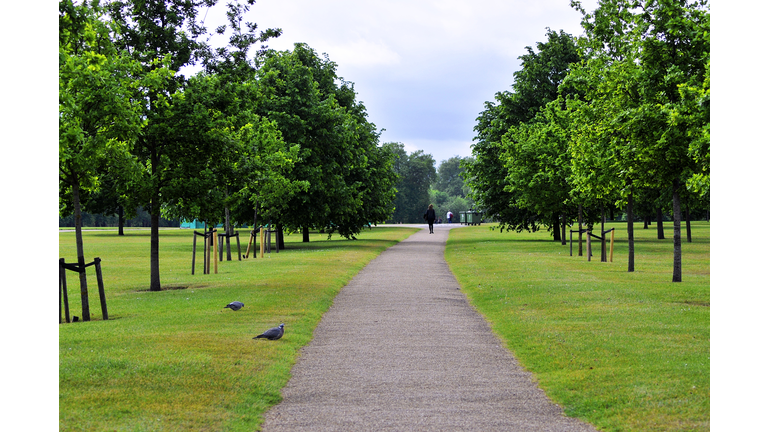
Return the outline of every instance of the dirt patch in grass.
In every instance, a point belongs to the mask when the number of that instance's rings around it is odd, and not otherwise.
[[[166,286],[162,286],[160,291],[182,290],[187,289],[200,289],[209,287],[206,285],[170,285]],[[140,290],[136,290],[133,292],[152,292],[148,289],[141,289]]]
[[[710,303],[709,302],[695,301],[684,301],[683,303],[688,305],[701,306],[706,307],[710,307]]]

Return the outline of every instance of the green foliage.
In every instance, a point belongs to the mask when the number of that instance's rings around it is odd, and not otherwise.
[[[444,192],[450,196],[455,196],[466,197],[465,190],[469,191],[465,186],[465,182],[462,176],[463,171],[462,162],[468,159],[455,156],[441,162],[437,169],[436,178],[434,185],[434,189]]]
[[[515,81],[513,85],[514,92],[500,92],[495,95],[496,103],[486,102],[486,110],[479,115],[475,129],[477,133],[473,147],[473,160],[464,163],[466,180],[472,191],[470,196],[485,213],[500,223],[500,230],[536,231],[541,223],[552,227],[552,213],[561,213],[567,199],[554,200],[550,199],[544,210],[528,204],[536,201],[506,181],[521,173],[510,173],[506,163],[526,162],[506,153],[515,139],[512,135],[502,138],[511,130],[529,122],[541,123],[549,120],[542,114],[538,121],[534,120],[542,109],[550,103],[555,104],[549,111],[555,113],[557,105],[562,105],[565,97],[573,95],[577,90],[570,87],[560,87],[572,64],[580,59],[576,44],[570,35],[562,31],[558,33],[548,29],[546,42],[537,44],[538,52],[527,46],[528,54],[519,57],[522,61],[522,69],[514,73]],[[540,141],[532,140],[528,150],[536,152],[535,143]]]
[[[251,82],[236,82],[223,75],[198,74],[188,81],[184,90],[173,94],[165,123],[174,125],[163,139],[177,153],[168,169],[166,186],[161,189],[164,196],[168,197],[164,209],[164,216],[169,217],[201,220],[213,225],[224,222],[224,208],[242,205],[250,209],[250,214],[235,218],[234,223],[252,222],[253,208],[274,209],[283,205],[285,198],[307,186],[305,182],[290,181],[286,178],[298,157],[298,146],[288,147],[283,141],[275,124],[255,114],[244,101],[255,94],[255,84]]]
[[[394,157],[393,170],[398,177],[396,188],[397,192],[394,202],[394,213],[389,221],[396,223],[423,223],[423,215],[430,203],[430,186],[436,177],[435,162],[432,156],[424,153],[421,149],[408,155],[402,143],[385,143],[382,147]]]
[[[76,184],[84,190],[99,190],[98,174],[108,169],[129,177],[131,170],[135,168],[128,154],[143,125],[141,104],[137,99],[142,88],[160,83],[169,78],[171,72],[156,61],[158,68],[151,73],[143,73],[139,65],[123,52],[118,52],[111,39],[111,33],[115,30],[102,20],[102,11],[96,2],[86,2],[76,6],[69,0],[60,1],[59,30],[59,165],[62,197],[68,194],[68,189]],[[66,203],[62,208],[64,214],[72,210]]]
[[[445,257],[473,306],[487,318],[492,328],[525,368],[533,373],[537,382],[551,399],[563,407],[567,415],[581,418],[601,430],[662,431],[709,431],[710,395],[710,289],[709,224],[697,223],[693,226],[695,242],[686,247],[689,276],[685,283],[674,285],[668,280],[669,240],[656,240],[653,230],[637,230],[637,254],[643,257],[635,273],[629,274],[615,262],[624,260],[629,249],[623,225],[611,224],[617,230],[613,264],[569,255],[567,247],[546,241],[546,234],[495,234],[486,228],[472,227],[451,231]]]
[[[582,88],[589,106],[581,105],[585,118],[578,124],[585,125],[587,118],[592,122],[591,131],[583,130],[581,146],[573,152],[598,163],[608,163],[606,177],[612,176],[623,184],[618,189],[623,198],[630,192],[629,184],[638,187],[667,187],[676,179],[697,177],[703,180],[708,170],[708,111],[709,17],[707,2],[656,1],[640,6],[637,2],[621,0],[604,0],[593,14],[586,14],[582,23],[588,35],[582,42],[589,53],[588,59],[574,73],[573,85]],[[578,171],[582,177],[589,168],[582,167]],[[697,161],[691,155],[698,154]]]
[[[571,173],[570,155],[568,149],[572,121],[567,110],[562,109],[562,100],[556,100],[546,105],[532,121],[511,127],[502,138],[503,154],[507,174],[505,190],[514,193],[516,200],[512,204],[541,215],[560,214],[569,202],[571,187],[569,180]]]
[[[327,228],[330,233],[336,232],[350,239],[370,223],[380,223],[388,218],[392,210],[395,175],[391,168],[392,160],[388,153],[378,147],[379,134],[372,123],[368,122],[365,107],[356,101],[353,85],[336,76],[336,64],[326,57],[321,58],[306,44],[296,44],[293,51],[268,52],[258,72],[258,94],[254,102],[258,113],[276,123],[286,143],[301,146],[295,166],[288,176],[293,181],[303,181],[309,186],[291,196],[284,197],[285,207],[271,210],[272,217],[290,229],[309,227]]]

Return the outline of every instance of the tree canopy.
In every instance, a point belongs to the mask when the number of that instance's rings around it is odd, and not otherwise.
[[[674,252],[673,281],[681,281],[680,227],[682,195],[689,204],[697,202],[692,196],[709,197],[709,7],[707,1],[656,0],[645,2],[633,0],[601,0],[595,11],[587,13],[576,0],[571,4],[583,14],[584,36],[576,39],[564,33],[547,32],[547,42],[537,44],[538,52],[527,46],[520,71],[514,73],[513,91],[499,92],[478,117],[472,163],[467,163],[465,176],[479,205],[500,222],[501,229],[536,230],[540,224],[553,230],[557,239],[557,214],[562,214],[562,225],[572,219],[576,208],[584,209],[590,224],[607,208],[626,206],[630,244],[629,271],[633,271],[633,205],[635,196],[650,201],[643,206],[664,207],[658,197],[670,196],[674,225]]]
[[[392,212],[395,175],[392,169],[392,158],[378,146],[379,134],[374,125],[368,121],[365,107],[356,100],[353,84],[337,76],[335,63],[328,58],[319,56],[307,44],[296,44],[293,51],[267,51],[263,64],[258,71],[258,92],[254,104],[259,114],[275,122],[286,142],[300,147],[297,161],[289,176],[293,181],[306,181],[307,188],[285,198],[284,208],[273,212],[273,218],[291,229],[319,228],[351,238],[367,225],[385,221]]]

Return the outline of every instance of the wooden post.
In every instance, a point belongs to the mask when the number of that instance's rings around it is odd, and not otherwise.
[[[238,254],[238,260],[241,261],[242,261],[241,249],[240,244],[239,235],[239,231],[236,231],[235,237],[236,237],[237,246]]]
[[[205,242],[205,267],[204,274],[210,274],[210,257],[211,243],[211,239],[212,235],[210,231],[206,231]]]
[[[260,257],[264,259],[264,251],[265,243],[264,245],[265,239],[264,227],[260,227]]]
[[[250,251],[251,247],[251,242],[253,242],[254,246],[254,251],[255,251],[255,233],[254,235],[255,227],[254,230],[250,231],[250,234],[246,253],[245,258],[248,258],[249,256]],[[255,252],[254,253],[254,257],[256,256]]]
[[[224,236],[226,236],[226,234],[218,234],[217,236],[218,242],[217,240],[217,245],[219,249],[219,261],[223,261],[223,256],[224,246],[223,241],[224,243]]]
[[[216,241],[217,235],[217,231],[214,227],[212,237],[214,240],[214,249],[213,253],[214,257],[214,273],[218,275],[218,260],[216,259],[217,245],[218,242]]]
[[[587,231],[587,239],[586,237],[587,249],[588,261],[591,261],[591,255],[592,257],[591,248],[591,231]]]
[[[67,288],[66,279],[66,269],[63,265],[65,261],[63,257],[60,260],[60,282],[61,290],[60,297],[63,293],[63,298],[65,313],[65,317],[66,323],[70,323],[70,313],[69,309]],[[60,323],[61,321],[61,315],[60,317]],[[61,311],[58,312],[61,313]]]
[[[610,262],[613,262],[613,258],[614,242],[615,229],[611,229],[611,233],[610,250]]]
[[[99,292],[103,320],[108,320],[108,314],[106,300],[105,292],[102,275],[101,264],[101,259],[97,257],[94,261],[95,263],[95,269],[96,273]]]
[[[570,256],[572,256],[573,248],[573,230],[570,230]]]
[[[578,247],[578,256],[582,256],[583,255],[582,248],[582,228],[583,230],[582,223],[582,204],[579,204],[578,221],[579,228]]]

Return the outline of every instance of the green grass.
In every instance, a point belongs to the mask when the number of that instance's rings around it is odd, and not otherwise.
[[[493,329],[528,370],[532,372],[549,397],[564,407],[566,414],[583,419],[606,431],[648,431],[709,430],[710,390],[710,309],[709,223],[701,222],[693,224],[693,242],[687,244],[683,230],[683,283],[672,283],[672,226],[665,224],[667,240],[656,240],[656,228],[646,230],[635,224],[635,272],[627,273],[626,223],[608,225],[617,229],[613,263],[601,263],[597,246],[590,263],[585,256],[569,255],[569,247],[555,243],[547,233],[500,233],[485,226],[465,228],[451,232],[446,252],[446,259],[472,304],[489,320]]]
[[[59,426],[61,431],[109,430],[124,431],[252,431],[259,427],[264,411],[281,400],[280,391],[287,381],[301,347],[308,343],[317,324],[339,290],[366,264],[385,249],[410,235],[416,229],[380,227],[364,231],[356,242],[341,239],[327,240],[327,235],[313,234],[309,244],[302,243],[300,234],[286,236],[286,250],[252,259],[219,263],[218,274],[203,275],[200,248],[194,277],[191,273],[193,233],[189,230],[160,230],[162,292],[149,292],[149,231],[126,231],[126,236],[117,236],[116,231],[84,232],[86,261],[101,257],[110,319],[102,322],[94,269],[89,267],[88,278],[92,321],[59,325]],[[79,285],[75,272],[67,272],[71,315],[81,316]],[[59,252],[69,262],[75,262],[74,233],[59,233]],[[286,323],[286,335],[279,341],[252,340],[255,335],[282,322]],[[235,299],[246,303],[237,313],[222,307]],[[247,237],[241,240],[244,254]]]

